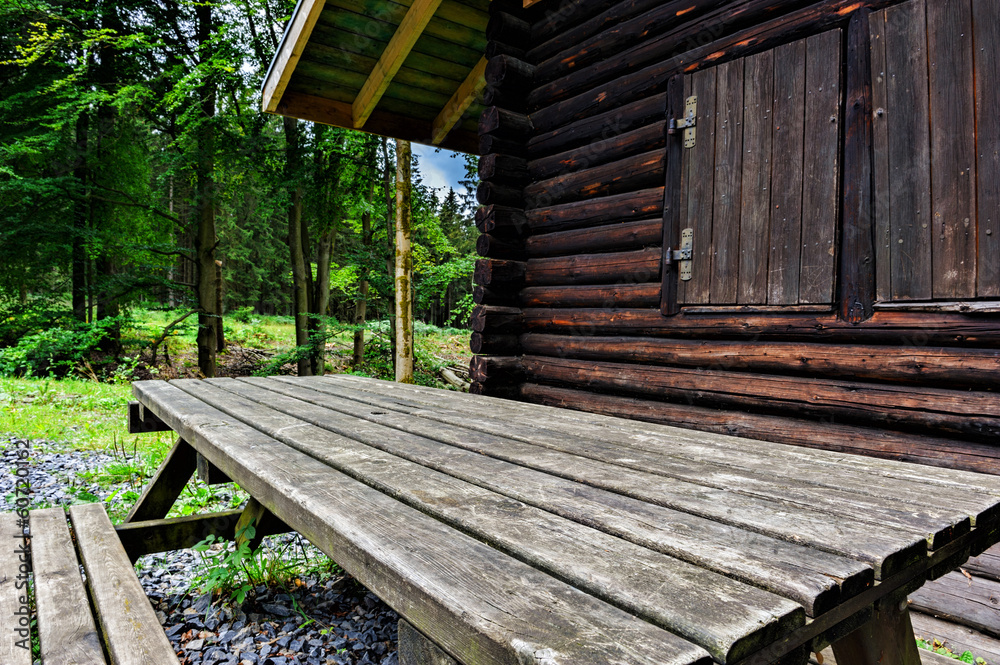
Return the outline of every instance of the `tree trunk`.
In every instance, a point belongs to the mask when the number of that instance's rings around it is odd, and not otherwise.
[[[330,270],[338,229],[336,225],[321,236],[317,250],[317,274],[314,286],[313,309],[310,330],[315,346],[311,359],[313,375],[324,375],[325,368],[326,317],[328,313],[330,298]]]
[[[217,352],[221,352],[225,350],[226,345],[224,329],[221,319],[223,312],[224,285],[222,268],[223,266],[222,261],[216,260],[216,312],[219,317],[219,323],[216,328],[217,338]]]
[[[299,348],[309,345],[310,281],[311,274],[304,249],[303,224],[303,190],[299,182],[302,157],[300,147],[298,122],[295,118],[284,117],[283,122],[286,144],[286,178],[291,188],[291,198],[288,210],[288,243],[290,250],[293,284],[293,313],[295,324],[296,344]],[[312,365],[308,357],[302,357],[297,361],[298,376],[312,376]]]
[[[215,113],[215,83],[205,82],[198,91],[202,117],[202,124],[197,133],[197,143],[198,157],[196,173],[198,227],[195,239],[197,278],[197,294],[199,309],[199,325],[197,339],[199,369],[205,377],[214,377],[216,373],[216,357],[221,313],[216,310],[217,297],[215,251],[217,243],[215,219],[214,164],[214,128],[212,123]],[[213,27],[212,9],[210,4],[197,4],[196,8],[197,28],[197,37],[203,63],[210,59],[210,44]]]
[[[354,323],[355,327],[352,365],[358,365],[364,360],[365,334],[364,327],[366,320],[367,298],[369,290],[369,282],[367,278],[367,266],[365,272],[360,281],[358,298],[355,302],[355,310]],[[370,249],[372,237],[371,228],[371,216],[370,209],[375,189],[375,180],[373,172],[367,199],[369,204],[362,216],[362,245],[366,254]]]
[[[84,322],[88,319],[87,306],[87,259],[84,238],[90,214],[87,193],[89,185],[88,151],[89,117],[88,112],[82,112],[77,120],[76,128],[77,155],[74,176],[80,184],[82,197],[74,205],[71,282],[73,315],[76,320]]]
[[[398,383],[413,383],[414,370],[413,303],[411,292],[412,282],[411,217],[411,149],[409,141],[397,140],[396,200],[395,294],[396,310],[396,349],[395,378]]]
[[[386,249],[385,260],[387,275],[394,275],[394,267],[393,236],[392,229],[394,225],[393,179],[390,173],[390,154],[388,146],[388,139],[382,138],[382,147],[384,167],[383,172],[383,184],[386,201],[386,215],[385,219],[386,235]],[[394,374],[396,365],[396,333],[395,298],[393,297],[391,308],[387,313],[387,318],[389,325],[389,336],[392,363]]]

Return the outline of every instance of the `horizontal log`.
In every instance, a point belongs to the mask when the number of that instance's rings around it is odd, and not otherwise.
[[[474,282],[485,287],[503,285],[515,286],[524,283],[526,266],[525,262],[507,260],[485,259],[479,259],[476,263],[474,274]]]
[[[470,378],[481,383],[493,382],[522,383],[524,378],[524,372],[519,356],[473,356],[470,362]]]
[[[527,230],[527,217],[522,209],[508,206],[491,205],[478,208],[475,219],[476,225],[481,233],[505,233],[506,235],[517,236],[523,235]]]
[[[235,528],[243,510],[229,511],[199,515],[125,523],[115,527],[116,533],[129,557],[133,561],[146,554],[159,553],[193,547],[211,534],[227,540],[235,540]],[[286,532],[291,530],[279,520],[272,520],[255,537],[259,538]]]
[[[665,176],[665,151],[661,149],[627,158],[592,168],[532,183],[523,190],[524,208],[530,209],[583,199],[608,196],[654,187],[663,183]]]
[[[506,155],[488,154],[479,158],[478,173],[481,180],[489,180],[503,183],[524,185],[530,181],[527,161],[522,158]]]
[[[645,421],[700,431],[712,432],[807,447],[975,472],[996,474],[1000,448],[979,443],[894,432],[882,427],[873,428],[810,420],[714,409],[634,398],[529,383],[521,386],[521,399],[535,403]]]
[[[541,257],[591,253],[599,251],[622,251],[642,248],[661,244],[662,238],[662,219],[652,219],[565,231],[561,231],[529,236],[524,243],[524,248],[530,257]]]
[[[560,29],[542,41],[538,23],[533,26],[533,33],[532,45],[528,52],[527,61],[539,63],[559,53],[583,43],[587,39],[613,26],[636,16],[662,3],[662,0],[627,0],[616,2],[610,1],[603,4],[599,13],[586,20],[571,27]],[[603,3],[592,3],[599,6]]]
[[[665,149],[666,122],[661,120],[622,134],[598,138],[581,147],[568,150],[550,156],[537,158],[527,163],[530,180],[537,181],[585,170],[599,165],[656,150]]]
[[[470,349],[473,354],[494,355],[517,355],[519,351],[518,335],[495,335],[493,334],[485,335],[479,332],[473,332],[470,338]]]
[[[522,157],[527,155],[527,150],[526,141],[518,140],[511,140],[489,135],[479,136],[479,154],[484,154],[495,153]]]
[[[486,382],[486,383],[474,381],[471,385],[469,390],[470,394],[501,398],[510,399],[517,399],[519,395],[519,387],[516,385],[510,385],[506,383],[502,383],[498,385],[494,382]]]
[[[674,0],[667,2],[646,0],[642,2],[621,3],[626,7],[616,8],[618,13],[626,12],[629,16],[597,34],[593,33],[573,42],[563,39],[564,46],[557,52],[543,59],[538,59],[536,50],[532,48],[533,62],[538,63],[536,69],[536,85],[550,82],[594,63],[614,59],[616,54],[684,24],[689,24],[707,12],[727,4],[734,4],[729,0]],[[637,14],[633,12],[637,6],[647,10]]]
[[[566,0],[548,8],[543,17],[536,21],[532,25],[531,39],[533,44],[542,44],[550,40],[580,24],[602,13],[616,11],[618,6],[622,4],[621,0]]]
[[[718,370],[807,375],[831,378],[850,378],[963,388],[993,388],[1000,373],[1000,354],[989,350],[936,347],[902,347],[754,341],[747,342],[687,340],[632,337],[596,337],[531,333],[521,337],[521,345],[526,354],[583,360],[597,360],[692,367]]]
[[[519,208],[523,208],[524,195],[523,194],[523,189],[490,181],[483,181],[478,185],[476,194],[478,202],[482,205],[498,205]]]
[[[498,42],[525,49],[531,45],[531,25],[525,20],[510,13],[499,11],[491,11],[485,32],[486,39],[490,42]]]
[[[558,118],[541,117],[542,122],[536,121],[535,115],[531,116],[535,133],[528,143],[529,154],[535,158],[598,142],[612,149],[622,135],[663,119],[666,111],[666,94],[656,94],[652,91],[647,95],[638,95],[635,100],[607,111],[595,109],[593,113],[585,113],[573,118]]]
[[[583,201],[551,206],[526,211],[528,226],[536,233],[541,233],[591,227],[614,222],[621,222],[662,216],[664,187],[659,187],[644,190]]]
[[[803,417],[832,418],[842,421],[955,435],[988,441],[1000,434],[1000,396],[992,393],[854,382],[721,371],[567,359],[525,355],[523,361],[526,373],[535,383],[559,383],[581,388],[629,393],[700,405]]]
[[[534,67],[527,63],[507,55],[499,55],[487,61],[484,77],[487,84],[492,87],[507,90],[523,91],[530,88],[534,72]]]
[[[517,89],[510,87],[504,88],[488,85],[484,88],[483,99],[484,106],[497,106],[519,112],[525,112],[527,107],[525,92],[523,89]]]
[[[482,333],[490,335],[498,335],[515,334],[521,331],[522,316],[520,308],[480,305],[474,308],[471,319],[471,326],[474,332]]]
[[[535,133],[529,116],[495,106],[490,106],[484,110],[480,117],[479,124],[479,134],[492,134],[502,138],[518,138]]]
[[[507,55],[522,60],[526,60],[526,50],[522,47],[512,45],[494,41],[486,43],[485,56],[488,59],[501,55]]]
[[[476,284],[473,288],[473,302],[480,305],[515,306],[519,304],[519,298],[517,292],[493,289]]]
[[[636,309],[561,309],[532,308],[524,310],[526,330],[539,332],[572,331],[583,328],[596,335],[640,335],[701,338],[753,339],[762,338],[810,341],[839,341],[855,343],[890,344],[919,347],[928,345],[1000,349],[1000,326],[994,321],[959,315],[906,314],[895,312],[876,312],[873,317],[861,324],[848,324],[833,314],[797,313],[737,314],[681,314],[671,317],[663,317],[658,310]]]
[[[542,307],[594,307],[607,308],[640,307],[657,308],[660,303],[661,284],[655,282],[640,284],[584,285],[529,287],[521,290],[519,302],[523,307],[537,308]]]
[[[645,283],[660,279],[661,253],[659,247],[637,251],[582,255],[528,260],[525,276],[525,283],[529,286],[587,284],[607,284],[616,282],[635,283]]]
[[[494,236],[486,234],[482,234],[477,238],[476,247],[477,252],[480,256],[497,259],[522,260],[526,259],[526,254],[523,242],[518,240],[510,240],[498,238]]]

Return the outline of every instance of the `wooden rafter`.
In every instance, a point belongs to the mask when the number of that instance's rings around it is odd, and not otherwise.
[[[308,41],[318,18],[324,8],[326,0],[303,0],[292,18],[292,22],[283,39],[278,52],[268,72],[268,76],[263,88],[262,102],[263,112],[274,112]]]
[[[487,60],[483,56],[432,123],[432,143],[437,146],[444,140],[485,87],[485,71]]]
[[[359,129],[363,127],[424,29],[443,0],[414,0],[406,14],[376,65],[361,89],[352,106],[353,126]]]

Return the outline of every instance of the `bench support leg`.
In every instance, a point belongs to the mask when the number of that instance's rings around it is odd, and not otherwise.
[[[906,597],[897,595],[881,600],[875,608],[873,618],[867,623],[848,635],[833,643],[832,647],[836,661],[843,665],[920,665],[920,658],[910,618]]]
[[[179,438],[126,518],[125,522],[145,521],[161,519],[165,517],[196,470],[197,464],[197,454],[194,448],[183,439]]]
[[[399,665],[461,665],[456,660],[452,658],[431,641],[401,618],[398,625],[398,655]]]
[[[254,498],[250,497],[235,526],[235,539],[237,544],[246,541],[251,552],[257,549],[264,537],[292,531],[284,522],[275,516],[263,505]],[[255,534],[253,538],[248,540],[240,536],[241,532],[248,526],[253,526]]]

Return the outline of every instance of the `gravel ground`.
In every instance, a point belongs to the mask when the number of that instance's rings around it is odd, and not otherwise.
[[[199,595],[190,585],[200,569],[201,555],[189,549],[143,557],[137,562],[137,573],[182,665],[216,664],[228,665],[396,665],[396,628],[399,616],[347,574],[337,573],[305,579],[290,589],[257,587],[240,607]],[[78,503],[78,495],[86,492],[103,500],[129,488],[103,487],[84,482],[77,474],[95,470],[115,460],[112,456],[97,452],[63,452],[51,444],[33,441],[30,477],[33,493],[32,506]],[[321,554],[294,534],[265,539],[265,555],[278,556],[304,551],[311,557]],[[0,474],[0,511],[13,510],[14,474],[6,472]],[[0,460],[4,471],[14,468],[14,439],[0,437]]]

